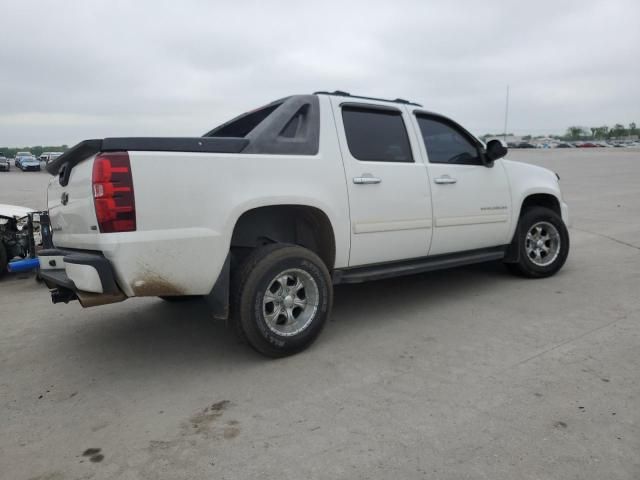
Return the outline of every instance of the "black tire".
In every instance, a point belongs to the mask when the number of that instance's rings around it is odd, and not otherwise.
[[[6,249],[4,244],[0,240],[0,278],[1,278],[7,273],[8,257]]]
[[[232,274],[232,314],[239,336],[247,341],[253,349],[267,356],[276,358],[295,354],[305,349],[317,338],[324,326],[332,308],[333,296],[332,284],[329,272],[323,261],[314,253],[300,246],[284,244],[272,244],[255,249]],[[305,279],[315,299],[311,300],[311,293],[308,299],[310,305],[318,305],[313,308],[309,306],[298,309],[298,315],[291,328],[296,328],[299,317],[301,331],[281,333],[287,326],[270,326],[265,317],[267,306],[262,306],[268,288],[275,286],[275,279],[281,274],[292,270],[298,273],[299,277]],[[307,296],[306,288],[300,288],[301,295]],[[288,308],[294,313],[297,309],[289,303]],[[280,315],[271,322],[280,323]],[[300,315],[309,316],[304,321]],[[283,310],[282,316],[288,316]],[[286,301],[281,298],[282,305]]]
[[[506,264],[511,273],[529,278],[542,278],[551,276],[558,272],[564,264],[568,256],[570,243],[568,231],[562,219],[557,213],[550,209],[543,207],[531,207],[521,215],[513,242],[512,248],[518,248],[519,253],[517,262]],[[556,230],[559,237],[559,245],[557,251],[557,256],[546,265],[537,264],[527,252],[527,235],[532,228],[540,222],[545,222],[552,225]]]

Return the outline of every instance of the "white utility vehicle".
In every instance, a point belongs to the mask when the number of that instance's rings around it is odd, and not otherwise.
[[[231,317],[243,339],[264,355],[281,356],[298,352],[313,342],[323,327],[332,307],[333,285],[372,280],[500,259],[514,272],[532,278],[551,276],[563,266],[569,252],[568,209],[562,198],[556,173],[543,168],[502,159],[508,150],[497,140],[485,145],[456,122],[405,100],[385,100],[354,96],[340,91],[291,96],[239,116],[198,138],[111,138],[83,141],[45,167],[53,176],[48,188],[48,207],[55,248],[39,252],[41,275],[51,289],[54,303],[78,299],[83,306],[101,305],[139,296],[157,296],[169,301],[203,295],[217,318]]]

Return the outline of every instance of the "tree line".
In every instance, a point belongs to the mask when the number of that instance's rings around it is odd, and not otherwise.
[[[568,127],[564,135],[559,135],[553,134],[536,136],[528,135],[521,136],[523,141],[528,141],[546,137],[564,141],[589,140],[622,140],[640,136],[640,131],[635,122],[631,122],[626,128],[623,124],[617,123],[611,127],[605,125],[597,127],[572,126]],[[483,139],[504,137],[505,133],[492,134],[488,133],[479,138]],[[513,137],[514,133],[507,133],[506,136]]]
[[[24,147],[20,148],[14,147],[0,147],[0,155],[9,158],[15,157],[16,153],[19,152],[30,151],[34,156],[38,157],[44,152],[64,152],[69,148],[68,145],[63,145],[59,146],[44,146]]]
[[[590,138],[599,140],[620,139],[624,139],[628,137],[638,136],[640,133],[640,129],[638,129],[635,122],[631,122],[628,126],[628,128],[622,124],[618,123],[611,127],[606,125],[595,127],[572,126],[568,128],[565,134],[565,138],[569,140],[577,140],[586,138]]]

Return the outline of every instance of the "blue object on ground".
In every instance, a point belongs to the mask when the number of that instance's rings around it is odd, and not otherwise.
[[[39,267],[39,258],[29,258],[25,259],[11,262],[8,265],[8,270],[14,273],[30,271]]]

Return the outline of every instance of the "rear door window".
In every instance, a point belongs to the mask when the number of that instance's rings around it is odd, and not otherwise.
[[[345,106],[342,110],[343,122],[349,150],[352,156],[358,160],[365,161],[394,162],[413,162],[410,144],[405,125],[400,110]]]

